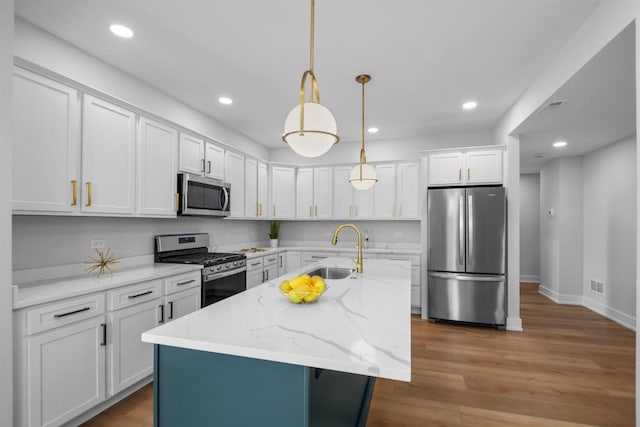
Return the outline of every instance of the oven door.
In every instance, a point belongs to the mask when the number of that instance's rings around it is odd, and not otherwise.
[[[180,215],[200,216],[228,216],[230,212],[230,185],[217,180],[188,174],[182,173],[178,175],[178,188],[180,193],[179,204],[179,211]]]
[[[220,273],[216,273],[208,275],[203,278],[201,305],[205,307],[216,302],[246,290],[246,266],[242,268]]]

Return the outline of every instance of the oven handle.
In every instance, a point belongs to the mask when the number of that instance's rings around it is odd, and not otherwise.
[[[208,282],[209,281],[218,279],[234,275],[239,273],[244,272],[247,270],[246,266],[230,271],[223,272],[221,273],[217,273],[211,274],[205,277],[204,280]]]

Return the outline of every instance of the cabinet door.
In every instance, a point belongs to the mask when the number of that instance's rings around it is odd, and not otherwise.
[[[418,219],[418,201],[419,197],[418,190],[418,163],[402,163],[398,165],[398,186],[397,190],[398,206],[398,217],[405,219]]]
[[[353,193],[354,195],[352,211],[353,211],[353,216],[358,219],[372,219],[374,216],[374,198],[375,186],[367,190],[354,190]]]
[[[264,272],[263,269],[257,269],[259,270],[247,271],[246,278],[246,285],[247,289],[257,286],[263,283],[264,276]]]
[[[27,355],[28,383],[27,400],[29,426],[59,426],[105,400],[105,349],[103,338],[104,316],[100,316],[78,322],[27,338]]]
[[[64,212],[77,212],[79,204],[78,196],[74,197],[74,180],[80,186],[80,104],[76,90],[19,68],[14,68],[13,89],[13,132],[14,138],[12,151],[13,161],[13,210]]]
[[[502,150],[487,150],[485,151],[471,151],[466,153],[466,182],[469,184],[477,184],[502,183]]]
[[[330,167],[314,168],[314,217],[320,219],[332,219],[332,201],[333,169]]]
[[[231,184],[230,209],[230,217],[243,217],[245,208],[244,207],[244,183],[245,185],[244,164],[245,160],[244,157],[232,152],[226,152],[226,168],[227,172],[226,177],[226,181]]]
[[[180,142],[179,171],[199,175],[203,175],[205,171],[205,165],[204,140],[184,133],[180,133]]]
[[[177,209],[176,188],[178,136],[177,130],[152,121],[141,116],[139,123],[139,132],[137,156],[138,171],[137,190],[138,198],[137,213],[142,214],[170,216],[175,217]]]
[[[267,267],[265,267],[264,271],[265,275],[264,279],[265,281],[269,281],[277,278],[278,276],[278,264],[274,264]]]
[[[354,214],[352,195],[354,190],[349,180],[352,167],[348,166],[342,167],[335,167],[333,173],[334,173],[333,186],[333,219],[351,219]]]
[[[293,168],[281,167],[272,167],[272,208],[270,214],[273,218],[286,219],[293,219],[295,216],[295,190],[296,186],[295,179],[295,171]]]
[[[190,313],[196,311],[201,308],[201,288],[197,287],[176,293],[165,298],[165,312],[167,317],[166,321],[171,321]]]
[[[257,189],[258,217],[262,218],[266,218],[268,215],[268,171],[267,164],[259,162],[258,164]]]
[[[463,184],[463,153],[459,152],[454,152],[450,153],[441,153],[429,155],[428,177],[429,177],[428,184],[429,186],[438,185],[458,185]]]
[[[396,204],[395,200],[396,180],[396,169],[395,164],[382,164],[376,166],[376,170],[378,181],[374,186],[374,211],[376,219],[392,219],[396,217]]]
[[[135,174],[135,113],[85,94],[83,109],[83,139],[82,144],[83,204],[82,208],[83,212],[134,214]]]
[[[299,168],[297,172],[296,183],[296,218],[301,219],[314,219],[313,192],[313,168]]]
[[[278,252],[277,269],[277,273],[278,277],[283,275],[287,273],[287,259],[286,252],[280,252],[279,254]]]
[[[292,251],[288,250],[286,253],[286,273],[299,269],[302,265],[301,258],[301,251]]]
[[[247,158],[245,162],[245,217],[249,218],[258,217],[259,215],[258,194],[258,162],[253,159]]]
[[[225,153],[224,149],[210,142],[205,142],[205,176],[215,179],[224,180],[225,178]]]
[[[162,303],[162,298],[115,311],[108,314],[110,334],[108,349],[108,384],[109,396],[114,395],[153,373],[153,344],[140,341],[141,334],[157,326],[162,321],[159,308]]]

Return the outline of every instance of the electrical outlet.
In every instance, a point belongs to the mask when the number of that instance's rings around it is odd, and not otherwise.
[[[92,249],[103,249],[105,246],[105,241],[103,240],[91,240],[90,243]]]
[[[397,238],[401,238],[402,236],[402,232],[397,231],[393,233],[393,236]]]

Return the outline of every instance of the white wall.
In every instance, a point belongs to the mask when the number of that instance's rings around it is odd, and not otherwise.
[[[95,254],[94,250],[90,248],[90,240],[95,239],[105,240],[105,246],[110,248],[122,257],[153,255],[153,236],[159,234],[206,232],[210,234],[210,247],[234,245],[268,240],[268,221],[231,220],[193,217],[181,217],[176,219],[110,218],[91,217],[15,216],[13,227],[13,269],[17,270],[65,264],[81,263],[87,261],[87,256]]]
[[[536,282],[540,280],[540,174],[525,174],[520,176],[520,277],[521,281],[525,281]]]
[[[582,243],[583,239],[582,226],[582,157],[565,157],[552,160],[543,165],[540,175],[540,272],[541,292],[558,302],[569,303],[581,303],[582,289]],[[553,214],[548,213],[553,209]]]
[[[636,190],[636,136],[610,145],[584,156],[583,160],[584,250],[583,284],[585,304],[628,323],[636,317],[635,299],[636,295],[635,277],[637,269],[636,262]],[[591,278],[605,283],[605,296],[590,292],[589,282]]]
[[[419,158],[420,151],[435,149],[491,145],[495,144],[492,133],[488,131],[473,132],[428,136],[420,138],[412,138],[393,140],[382,140],[370,141],[365,138],[365,146],[368,162],[404,160],[415,160]],[[317,159],[301,157],[283,144],[283,148],[271,149],[270,154],[270,161],[298,165],[350,163],[358,163],[361,142],[341,142],[332,147],[328,153]]]
[[[0,425],[5,426],[13,425],[13,368],[12,316],[11,227],[11,221],[12,163],[11,165],[12,127],[12,75],[13,51],[14,0],[0,0],[0,175],[0,240],[1,244],[0,257],[0,344],[0,419]]]
[[[268,160],[269,154],[267,148],[212,118],[192,108],[161,91],[90,54],[73,46],[20,18],[16,18],[15,33],[15,55],[34,64],[134,105],[159,117],[163,118],[241,151],[261,159]]]
[[[406,246],[414,246],[419,249],[420,241],[420,221],[357,221],[353,224],[359,227],[363,235],[367,230],[370,246],[383,247],[389,243],[391,247]],[[343,221],[287,221],[282,223],[280,236],[281,244],[305,242],[311,245],[329,245],[334,231]],[[357,237],[354,231],[346,230],[340,233],[339,244],[355,244]]]

